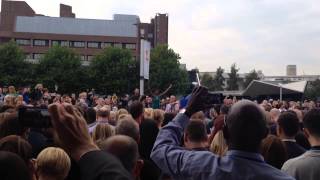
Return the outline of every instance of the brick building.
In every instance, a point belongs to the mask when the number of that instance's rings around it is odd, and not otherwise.
[[[112,20],[84,19],[78,18],[72,11],[72,7],[60,3],[60,17],[51,17],[38,14],[24,1],[12,1],[2,0],[0,26],[0,43],[4,43],[13,40],[23,49],[28,59],[39,59],[51,46],[58,45],[74,49],[80,56],[84,62],[89,62],[97,53],[101,52],[103,48],[111,46],[116,47],[130,49],[136,59],[139,57],[140,47],[140,38],[149,40],[153,48],[159,44],[168,44],[168,14],[156,14],[155,18],[151,19],[151,23],[142,23],[137,15],[131,15],[115,14]]]

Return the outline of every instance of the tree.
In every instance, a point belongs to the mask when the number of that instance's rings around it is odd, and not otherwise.
[[[173,85],[169,93],[179,94],[184,93],[189,88],[188,77],[186,70],[179,69],[180,64],[179,62],[180,56],[176,53],[170,48],[166,45],[159,45],[151,51],[150,70],[150,78],[148,82],[151,89],[164,89],[171,84]]]
[[[308,82],[307,87],[306,85],[305,97],[306,99],[315,100],[320,97],[320,81],[318,78],[317,80],[312,82]]]
[[[239,82],[239,77],[238,73],[239,69],[237,69],[236,64],[232,64],[230,71],[230,73],[228,73],[229,77],[229,78],[227,82],[227,90],[237,90],[239,89],[238,80]]]
[[[258,74],[255,70],[254,68],[251,72],[250,70],[250,74],[249,72],[245,77],[244,85],[245,89],[253,80],[258,80],[260,79]]]
[[[215,89],[215,84],[212,76],[208,73],[204,73],[201,78],[201,84],[207,87],[210,91],[214,91]]]
[[[0,46],[0,83],[3,85],[9,85],[22,86],[31,84],[33,82],[32,78],[33,70],[33,64],[29,63],[25,61],[25,56],[23,52],[15,42],[12,41],[10,42]]]
[[[223,89],[225,78],[223,77],[224,69],[223,70],[220,66],[216,71],[216,75],[215,75],[213,80],[214,82],[215,90],[220,91],[224,90]]]
[[[104,94],[113,93],[127,93],[137,86],[138,78],[139,80],[139,75],[137,69],[138,62],[132,57],[131,52],[127,49],[123,49],[110,47],[105,49],[102,53],[97,55],[93,60],[90,65],[90,78],[92,79],[93,85],[97,91]]]
[[[82,66],[80,58],[74,51],[68,48],[57,46],[50,48],[49,50],[39,62],[36,69],[36,73],[38,77],[38,81],[42,83],[51,90],[54,90],[56,85],[58,88],[58,92],[65,93],[79,92],[80,91],[86,89],[87,76],[85,71],[85,67]]]

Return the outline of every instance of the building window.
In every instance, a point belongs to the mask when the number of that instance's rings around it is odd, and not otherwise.
[[[136,49],[136,44],[125,44],[125,48],[128,49]]]
[[[122,48],[122,43],[116,43],[115,42],[114,47],[118,48]]]
[[[92,61],[94,56],[92,55],[88,55],[87,57],[87,61]]]
[[[19,45],[23,45],[26,46],[31,44],[31,41],[28,39],[16,39],[16,43]]]
[[[38,53],[34,53],[33,55],[33,59],[41,59],[43,56],[43,54]]]
[[[84,48],[85,46],[85,42],[83,41],[73,41],[69,44],[71,44],[71,47],[80,48]]]
[[[67,41],[61,41],[60,44],[62,47],[69,47],[69,42]]]
[[[54,40],[52,40],[51,43],[52,46],[59,46],[60,45],[60,41]]]
[[[49,42],[48,44],[48,40],[34,40],[33,45],[36,46],[48,46]]]
[[[112,43],[108,42],[104,42],[106,43],[103,43],[103,46],[104,48],[108,47],[112,47]]]
[[[84,55],[80,55],[81,62],[82,61],[86,61],[86,56]]]
[[[88,48],[101,48],[100,43],[101,42],[88,42],[87,44]]]

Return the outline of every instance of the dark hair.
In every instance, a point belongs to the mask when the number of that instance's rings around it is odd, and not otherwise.
[[[17,135],[22,136],[25,134],[26,130],[19,122],[17,113],[15,112],[7,112],[3,113],[0,113],[0,139],[6,136],[11,135]]]
[[[230,148],[231,149],[241,150],[251,152],[258,152],[261,142],[267,135],[268,131],[266,119],[265,114],[259,106],[253,102],[246,100],[241,100],[233,105],[230,110],[227,116],[227,122],[223,130],[224,134],[225,139],[226,138]]]
[[[264,158],[265,162],[279,169],[281,169],[281,168],[283,164],[287,159],[287,153],[285,145],[282,141],[281,139],[276,136],[272,135],[270,135],[262,141],[261,148],[261,153]]]
[[[10,135],[5,137],[0,140],[0,151],[8,151],[16,154],[22,158],[25,162],[27,165],[29,162],[29,161],[32,157],[32,148],[28,141],[27,141],[19,136],[14,135]]]
[[[310,111],[305,114],[303,121],[304,127],[309,130],[310,133],[314,136],[320,137],[320,109],[311,109]]]
[[[89,124],[94,123],[96,120],[96,113],[95,109],[90,107],[91,108],[88,108],[85,112],[85,119],[88,125]]]
[[[138,146],[135,140],[130,137],[122,135],[115,135],[101,142],[100,142],[99,146],[102,150],[110,153],[117,157],[121,162],[124,167],[131,173],[133,169],[137,160],[138,160]]]
[[[166,125],[171,121],[174,119],[175,115],[174,113],[165,113],[164,115],[164,119],[162,125],[162,127]]]
[[[143,113],[143,105],[142,103],[138,101],[134,101],[129,107],[129,112],[132,116],[135,119],[142,115]]]
[[[21,158],[17,155],[11,152],[1,151],[0,152],[0,177],[5,179],[8,180],[14,179],[15,180],[31,180],[31,176],[29,170],[27,166]]]
[[[220,108],[220,113],[227,114],[228,114],[230,107],[225,105],[222,105]]]
[[[145,159],[150,159],[150,155],[155,141],[157,137],[159,130],[157,124],[154,120],[149,119],[145,119],[140,125],[140,142],[139,147],[140,155]]]
[[[207,138],[206,127],[202,120],[191,120],[188,124],[185,130],[185,134],[186,133],[189,140],[193,142],[198,142],[207,141]]]
[[[287,111],[281,113],[278,119],[278,124],[281,129],[283,129],[285,135],[289,137],[293,137],[298,133],[299,129],[299,120],[295,112]]]

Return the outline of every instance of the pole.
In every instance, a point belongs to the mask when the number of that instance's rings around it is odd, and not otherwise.
[[[144,77],[140,77],[140,95],[144,95]]]
[[[282,85],[280,85],[280,103],[282,100]]]
[[[142,38],[140,41],[140,95],[144,95],[144,57],[145,59],[144,55],[145,57],[144,50],[144,41]]]

